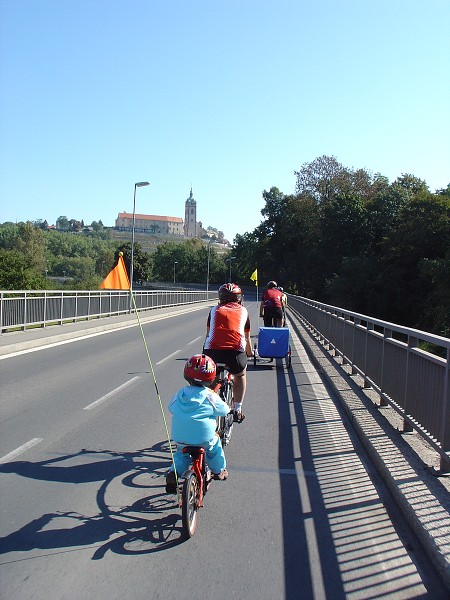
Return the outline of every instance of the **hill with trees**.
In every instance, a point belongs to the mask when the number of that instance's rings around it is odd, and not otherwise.
[[[391,184],[384,176],[361,169],[346,168],[331,156],[322,156],[302,166],[296,173],[296,192],[288,196],[275,187],[263,192],[262,223],[253,231],[237,235],[230,251],[219,250],[212,244],[199,239],[181,241],[165,240],[152,252],[145,252],[137,241],[134,250],[134,275],[137,282],[165,281],[172,282],[176,271],[176,282],[206,283],[208,263],[211,284],[219,284],[228,279],[229,256],[233,257],[233,279],[242,285],[251,285],[250,276],[257,267],[260,285],[274,278],[286,291],[388,321],[450,337],[450,186],[432,193],[424,181],[410,174],[403,174]],[[100,221],[85,229],[82,221],[61,217],[58,223],[68,227],[65,232],[46,229],[45,222],[0,224],[0,286],[3,290],[64,288],[79,289],[96,289],[117,260],[118,252],[122,250],[128,269],[131,258],[131,242],[113,239]]]

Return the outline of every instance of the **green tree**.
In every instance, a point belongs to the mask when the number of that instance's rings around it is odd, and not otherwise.
[[[18,236],[15,241],[14,248],[29,258],[30,265],[40,273],[44,273],[46,268],[46,263],[45,252],[46,248],[44,234],[42,230],[32,225],[30,221],[26,223],[21,223],[19,226]]]
[[[19,224],[9,223],[5,223],[0,226],[0,248],[10,250],[15,248],[16,241],[19,236]]]
[[[141,245],[137,242],[135,242],[133,252],[133,281],[141,283],[152,280],[152,270],[153,260],[150,254],[143,252]],[[119,256],[119,252],[123,252],[123,258],[127,269],[128,275],[130,278],[131,264],[131,257],[132,251],[131,243],[125,243],[118,247],[115,253],[114,258],[115,263],[117,263]]]
[[[333,156],[322,156],[309,163],[304,163],[299,171],[295,171],[296,179],[296,194],[310,194],[319,204],[329,202],[338,196],[357,195],[367,200],[375,195],[381,182],[379,173],[374,177],[364,169],[350,169],[345,167]]]
[[[5,290],[20,290],[41,289],[45,288],[46,281],[42,275],[33,266],[30,257],[16,250],[10,250],[0,249],[0,287]]]
[[[65,216],[60,216],[56,221],[56,228],[59,230],[68,231],[70,226],[68,218]]]

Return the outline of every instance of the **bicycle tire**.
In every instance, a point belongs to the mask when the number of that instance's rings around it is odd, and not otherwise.
[[[221,433],[220,435],[223,448],[228,445],[230,441],[233,427],[233,415],[229,413],[225,416],[220,418],[222,419],[221,426]],[[231,410],[233,405],[233,381],[227,381],[224,386],[222,395],[222,399],[224,400]]]
[[[197,525],[198,508],[198,500],[199,484],[197,477],[192,470],[185,479],[183,483],[182,492],[182,519],[183,531],[186,537],[188,538],[192,537],[195,533]]]

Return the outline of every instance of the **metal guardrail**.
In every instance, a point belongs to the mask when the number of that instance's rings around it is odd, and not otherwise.
[[[403,417],[403,431],[417,431],[441,455],[441,472],[450,473],[450,339],[386,322],[297,296],[288,295],[288,307],[294,310],[305,324],[329,349],[342,358],[344,364],[350,364],[353,374],[359,373],[364,378],[364,387],[371,387],[380,395],[381,405],[389,405]],[[436,355],[423,349],[424,341],[440,350]]]
[[[117,315],[128,313],[133,305],[129,291],[98,290],[94,291],[53,291],[0,291],[0,329],[2,333],[16,329],[24,330],[31,327],[45,327],[49,325]],[[174,290],[153,290],[149,291],[133,291],[134,301],[138,312],[157,308],[203,302],[216,298],[217,292]]]

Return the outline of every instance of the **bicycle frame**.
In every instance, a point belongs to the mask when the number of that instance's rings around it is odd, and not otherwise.
[[[192,458],[192,463],[182,476],[183,480],[181,495],[179,498],[179,504],[182,511],[182,521],[184,534],[188,538],[192,537],[195,533],[197,525],[198,509],[203,506],[203,499],[213,475],[206,464],[205,453],[205,448],[194,446],[187,446],[183,448],[183,452],[190,454]],[[208,479],[209,474],[211,475]]]
[[[198,481],[199,489],[197,496],[197,508],[200,508],[203,504],[203,499],[207,489],[205,489],[206,478],[207,472],[205,456],[205,448],[194,446],[187,446],[183,448],[183,453],[188,453],[192,458],[192,463],[190,467],[182,476],[182,478],[186,478],[190,471],[193,471],[196,476]],[[180,498],[180,508],[182,503],[182,498]]]
[[[231,412],[233,399],[232,387],[234,378],[224,363],[217,363],[217,382],[213,390],[227,403]],[[233,425],[233,421],[228,414],[226,417],[217,417],[217,426],[216,430],[219,435],[223,446],[226,446],[229,442]]]

